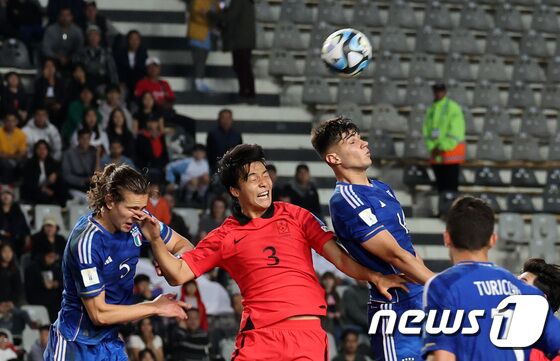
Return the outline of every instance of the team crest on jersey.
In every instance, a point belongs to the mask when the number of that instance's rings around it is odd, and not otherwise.
[[[140,231],[137,227],[134,227],[131,231],[132,237],[133,235],[134,244],[138,247],[140,247],[142,244],[142,235]]]
[[[278,229],[278,232],[281,234],[288,234],[290,233],[288,224],[287,222],[283,220],[279,220],[276,224]]]

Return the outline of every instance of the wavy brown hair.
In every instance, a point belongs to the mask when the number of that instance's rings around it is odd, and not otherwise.
[[[88,203],[93,212],[97,214],[106,204],[106,196],[110,196],[114,202],[121,202],[124,198],[122,193],[126,190],[136,194],[148,194],[149,182],[145,176],[130,166],[126,165],[109,164],[102,170],[96,171],[91,180],[91,187],[87,194]]]

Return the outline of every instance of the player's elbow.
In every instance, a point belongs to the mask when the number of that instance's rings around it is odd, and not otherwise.
[[[110,325],[110,323],[107,318],[102,313],[98,312],[96,312],[96,314],[92,317],[90,317],[92,321],[93,324],[98,327],[102,327]]]

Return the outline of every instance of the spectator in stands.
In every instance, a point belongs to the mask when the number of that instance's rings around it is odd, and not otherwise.
[[[117,107],[110,113],[108,123],[106,130],[109,141],[111,144],[114,141],[119,141],[123,147],[123,153],[126,157],[130,158],[134,157],[135,153],[135,140],[134,136],[131,131],[128,127],[126,121],[126,117],[125,113],[122,108]]]
[[[428,151],[431,153],[431,161],[436,181],[437,189],[440,195],[440,215],[444,215],[450,205],[444,205],[442,202],[442,194],[449,192],[457,193],[459,184],[460,164],[464,163],[466,151],[465,134],[465,123],[463,113],[459,104],[448,98],[445,84],[441,83],[436,83],[432,88],[434,96],[434,103],[427,109],[423,127],[423,134]]]
[[[71,102],[68,109],[68,116],[62,128],[61,134],[65,142],[69,142],[72,136],[79,128],[83,121],[86,110],[91,108],[95,109],[97,104],[94,97],[94,93],[92,89],[88,87],[85,87],[80,90],[80,98]],[[98,123],[101,121],[101,115],[97,112]]]
[[[84,19],[80,22],[80,26],[85,34],[89,26],[93,25],[98,26],[101,37],[101,44],[105,47],[109,47],[112,43],[111,39],[117,32],[113,25],[108,21],[106,17],[98,13],[96,2],[90,0],[84,2]]]
[[[139,168],[147,168],[153,181],[159,183],[163,182],[164,178],[164,170],[166,165],[169,161],[168,153],[164,134],[160,131],[159,120],[155,119],[149,119],[147,123],[147,129],[139,132],[136,143],[137,158],[136,163]]]
[[[256,46],[256,25],[254,1],[250,0],[231,0],[228,7],[220,12],[209,12],[210,19],[214,21],[221,27],[223,44],[224,51],[231,51],[232,55],[234,72],[236,72],[239,85],[239,94],[241,101],[247,102],[251,103],[255,101],[255,82],[251,63],[252,59],[252,51]]]
[[[67,85],[66,98],[67,103],[69,104],[74,101],[80,99],[82,90],[87,87],[91,90],[92,87],[89,81],[83,64],[77,63],[78,64],[73,64],[72,69],[71,76],[69,80]]]
[[[21,129],[17,127],[19,120],[17,113],[9,112],[4,116],[4,126],[0,128],[0,184],[8,184],[16,182],[18,170],[27,154],[27,146],[26,135]]]
[[[42,24],[42,12],[41,5],[38,0],[7,0],[7,20],[10,21],[13,27],[18,30],[18,38],[22,40],[26,45],[29,50],[33,44],[39,43],[42,39],[44,30]]]
[[[279,200],[281,195],[282,195],[284,186],[282,185],[278,179],[277,170],[277,168],[272,164],[267,164],[266,168],[273,184],[272,195],[272,199],[273,201],[277,201]]]
[[[45,217],[40,231],[32,235],[31,240],[31,255],[33,260],[41,260],[45,254],[53,250],[61,260],[67,243],[66,238],[58,233],[60,229],[55,219],[51,217]]]
[[[125,84],[128,92],[128,101],[132,100],[136,85],[145,75],[146,67],[146,61],[148,57],[147,50],[142,44],[142,39],[140,33],[136,30],[132,30],[127,33],[126,40],[126,45],[116,50],[115,57],[116,64],[120,81]]]
[[[202,300],[198,286],[195,280],[191,280],[182,286],[181,291],[180,300],[188,304],[193,308],[199,309],[198,310],[199,325],[204,331],[208,331],[208,320],[206,312],[206,308]]]
[[[98,110],[91,108],[85,110],[82,123],[80,129],[85,129],[91,132],[92,136],[90,141],[90,145],[96,148],[100,156],[103,154],[109,154],[109,142],[107,134],[104,129],[101,128],[99,119],[99,115]],[[74,133],[71,140],[71,145],[76,146],[78,143],[78,138],[77,133]]]
[[[340,326],[340,322],[341,314],[340,310],[341,306],[340,297],[336,289],[336,285],[337,281],[333,273],[326,271],[321,277],[321,283],[325,291],[326,300],[327,306],[327,313],[326,318],[323,319],[323,328],[329,333],[334,335],[337,334],[337,330]]]
[[[181,187],[184,192],[187,203],[192,203],[193,206],[199,205],[199,206],[203,205],[205,196],[210,182],[209,169],[209,165],[206,156],[206,148],[201,144],[196,144],[193,148],[192,157],[186,159],[188,163],[181,177]]]
[[[39,339],[36,340],[29,351],[27,355],[26,361],[44,361],[43,354],[47,346],[50,327],[49,325],[44,325],[39,328]]]
[[[151,286],[150,279],[147,275],[143,274],[139,274],[134,277],[134,289],[133,293],[134,297],[134,304],[139,303],[147,301],[152,301],[153,297]]]
[[[0,0],[0,37],[7,38],[11,37],[13,38],[18,36],[18,31],[10,22],[8,18],[7,5],[8,0]]]
[[[1,207],[0,212],[0,241],[3,243],[8,243],[12,245],[18,255],[22,254],[28,243],[28,239],[30,232],[29,226],[22,210],[18,204],[14,202],[14,194],[10,187],[4,186],[1,191],[0,198],[0,203]]]
[[[233,114],[231,110],[226,108],[221,110],[218,115],[217,124],[216,128],[208,133],[206,142],[207,150],[207,156],[212,174],[216,172],[217,160],[222,157],[225,153],[228,150],[239,144],[243,143],[241,134],[233,128]]]
[[[175,101],[175,95],[168,82],[160,78],[161,68],[161,63],[159,59],[155,57],[149,57],[146,61],[146,76],[137,83],[135,89],[135,96],[139,97],[146,92],[150,92],[153,94],[155,102],[163,111],[167,111],[171,110]]]
[[[368,329],[369,329],[367,313],[363,311],[363,305],[368,303],[369,293],[367,282],[361,281],[356,281],[357,284],[349,286],[347,290],[344,293],[343,298],[341,303],[342,307],[342,320],[345,325],[350,325],[357,326],[362,332],[367,333]]]
[[[3,285],[0,289],[0,317],[5,316],[9,309],[2,310],[2,307],[7,303],[19,305],[22,294],[22,281],[20,277],[20,271],[17,266],[14,250],[11,244],[7,243],[2,243],[0,246],[0,285]],[[0,328],[7,328],[14,334],[20,334],[23,329],[19,332],[15,332],[11,327],[6,327],[5,322],[10,321],[4,318],[3,320],[0,320]]]
[[[152,350],[150,349],[145,349],[141,351],[140,352],[138,357],[139,359],[139,361],[156,361],[156,356]]]
[[[89,80],[95,89],[99,89],[108,84],[118,85],[118,75],[114,59],[111,51],[109,48],[101,46],[101,34],[98,25],[89,25],[86,34],[87,39],[86,46],[77,51],[72,61],[83,63]]]
[[[311,179],[309,168],[306,164],[299,164],[296,168],[295,178],[288,183],[285,187],[285,193],[290,199],[292,203],[305,209],[306,209],[312,213],[317,217],[323,220],[322,212],[317,188]]]
[[[48,23],[51,24],[57,21],[59,14],[61,9],[66,8],[70,9],[71,13],[76,24],[80,24],[82,22],[85,15],[84,13],[83,0],[47,0],[46,13],[48,17]]]
[[[358,348],[359,344],[359,334],[357,331],[350,329],[343,331],[342,340],[342,345],[340,354],[331,361],[366,361],[370,360],[368,357],[360,353]]]
[[[200,325],[199,310],[196,308],[192,308],[187,311],[188,316],[187,320],[177,319],[177,324],[172,327],[170,339],[170,346],[173,360],[196,361],[209,361],[209,346],[210,348],[208,333],[201,328]]]
[[[59,262],[59,255],[52,246],[46,250],[46,253],[43,253],[41,258],[35,260],[29,265],[25,271],[25,287],[26,297],[29,304],[37,305],[41,305],[47,308],[51,322],[56,320],[62,299],[62,294],[63,278],[61,268]]]
[[[4,329],[0,329],[0,360],[5,361],[10,361],[18,359],[17,350],[13,343],[13,339],[10,339],[9,330]]]
[[[90,145],[92,133],[86,129],[82,129],[78,131],[78,146],[66,150],[63,155],[62,166],[62,170],[63,178],[69,186],[71,190],[73,190],[85,193],[89,188],[90,179],[94,172],[98,168],[99,160],[98,153],[95,148]]]
[[[68,70],[74,56],[84,43],[84,40],[81,29],[73,23],[74,17],[69,7],[61,7],[58,13],[58,22],[48,26],[43,37],[42,48],[43,57],[53,58],[57,59],[60,65],[63,70]]]
[[[41,76],[36,80],[34,86],[33,105],[33,109],[43,108],[48,111],[48,115],[56,127],[61,128],[64,118],[63,107],[65,103],[65,85],[63,79],[58,75],[55,60],[48,57],[43,64]]]
[[[177,213],[173,211],[175,207],[176,203],[175,198],[172,193],[167,192],[164,197],[168,202],[169,206],[171,210],[171,221],[169,227],[179,234],[188,239],[192,241],[192,236],[189,229],[182,216]]]
[[[107,165],[112,163],[119,164],[126,164],[132,167],[136,167],[131,159],[124,155],[123,156],[124,148],[122,142],[118,139],[113,139],[110,143],[109,153],[103,156],[100,161],[100,168],[104,169],[103,168]]]
[[[109,85],[106,89],[106,100],[102,101],[99,106],[99,111],[102,117],[102,122],[101,122],[103,129],[107,128],[112,112],[116,109],[120,109],[123,114],[124,114],[126,123],[125,124],[128,129],[132,129],[132,117],[125,104],[121,96],[121,88],[117,85]]]
[[[166,199],[161,196],[160,188],[159,184],[155,183],[151,183],[149,190],[149,200],[147,204],[146,209],[152,214],[159,220],[165,224],[169,225],[171,218],[171,211],[168,203]]]
[[[61,160],[62,150],[62,143],[60,134],[58,130],[49,120],[49,115],[46,108],[40,105],[34,110],[34,117],[30,119],[22,130],[25,133],[28,145],[27,157],[31,157],[35,154],[34,150],[38,141],[43,140],[48,144],[51,157],[57,160]]]
[[[227,204],[226,199],[220,196],[216,196],[212,201],[209,214],[203,214],[200,218],[197,238],[197,242],[204,238],[210,232],[216,228],[220,226],[227,217],[226,211],[227,209]]]
[[[191,51],[193,62],[193,82],[194,88],[199,92],[207,93],[209,90],[208,86],[203,81],[205,74],[205,67],[208,54],[211,49],[211,24],[207,14],[210,10],[217,11],[217,0],[195,0],[190,2],[189,9],[189,16],[187,30],[187,36]]]
[[[156,104],[154,96],[151,92],[147,91],[142,94],[140,101],[140,109],[134,114],[133,119],[133,126],[132,128],[133,134],[138,134],[139,130],[143,130],[147,128],[146,127],[148,120],[153,119],[157,119],[160,127],[160,130],[163,131],[165,126],[163,115],[158,105]]]
[[[62,179],[61,171],[59,162],[50,156],[50,145],[44,140],[39,140],[34,146],[33,151],[33,155],[25,164],[23,171],[23,179],[21,187],[22,199],[32,204],[56,204],[61,206],[65,206],[68,196],[65,185]]]
[[[138,321],[138,328],[137,333],[130,336],[127,345],[133,357],[132,358],[136,360],[138,359],[140,351],[146,348],[151,350],[156,355],[156,361],[164,361],[163,343],[161,337],[155,334],[153,330],[152,320],[149,318]]]
[[[28,96],[25,92],[18,73],[11,71],[5,75],[6,86],[3,91],[2,98],[2,107],[3,113],[14,112],[18,114],[20,122],[24,124],[27,119],[28,113]]]

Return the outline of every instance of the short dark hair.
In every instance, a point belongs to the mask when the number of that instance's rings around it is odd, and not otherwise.
[[[228,108],[224,108],[220,110],[218,114],[218,118],[219,120],[224,113],[230,113],[228,114],[233,115],[233,113],[231,109]]]
[[[483,200],[469,196],[465,196],[456,200],[448,213],[446,227],[455,248],[472,251],[480,250],[487,246],[490,238],[494,231],[494,226],[495,220],[493,210]]]
[[[115,91],[119,93],[121,93],[121,87],[120,89],[119,85],[113,84],[106,86],[105,94],[109,94],[111,92]]]
[[[91,136],[92,132],[90,129],[84,127],[84,128],[79,129],[77,133],[77,137],[79,138],[83,135],[88,134],[90,134]]]
[[[353,123],[350,119],[340,116],[339,117],[322,122],[314,128],[311,133],[311,143],[318,154],[323,158],[326,154],[329,147],[336,144],[342,140],[345,134],[352,134],[359,133],[360,131],[357,125]]]
[[[221,182],[231,196],[230,187],[239,188],[239,181],[241,180],[246,181],[249,173],[248,165],[254,162],[262,162],[266,167],[266,164],[264,152],[261,146],[256,144],[240,144],[226,152],[224,156],[220,160],[218,166],[218,172]]]
[[[529,272],[535,274],[536,278],[534,282],[534,286],[541,290],[545,295],[553,312],[556,312],[560,307],[560,265],[552,264],[547,263],[544,259],[536,258],[531,258],[526,261],[523,266],[523,272]]]
[[[348,336],[351,335],[355,335],[358,339],[359,337],[359,332],[352,328],[347,328],[349,329],[344,330],[341,336],[341,340],[344,341],[345,341]]]
[[[307,164],[302,164],[304,163],[297,165],[296,169],[296,173],[297,173],[301,170],[305,170],[305,171],[309,172],[309,168]]]
[[[150,277],[144,274],[139,274],[134,277],[134,285],[136,285],[142,282],[146,282],[150,283]]]
[[[199,151],[206,151],[206,146],[202,145],[204,144],[197,143],[193,146],[192,151],[192,152]]]

